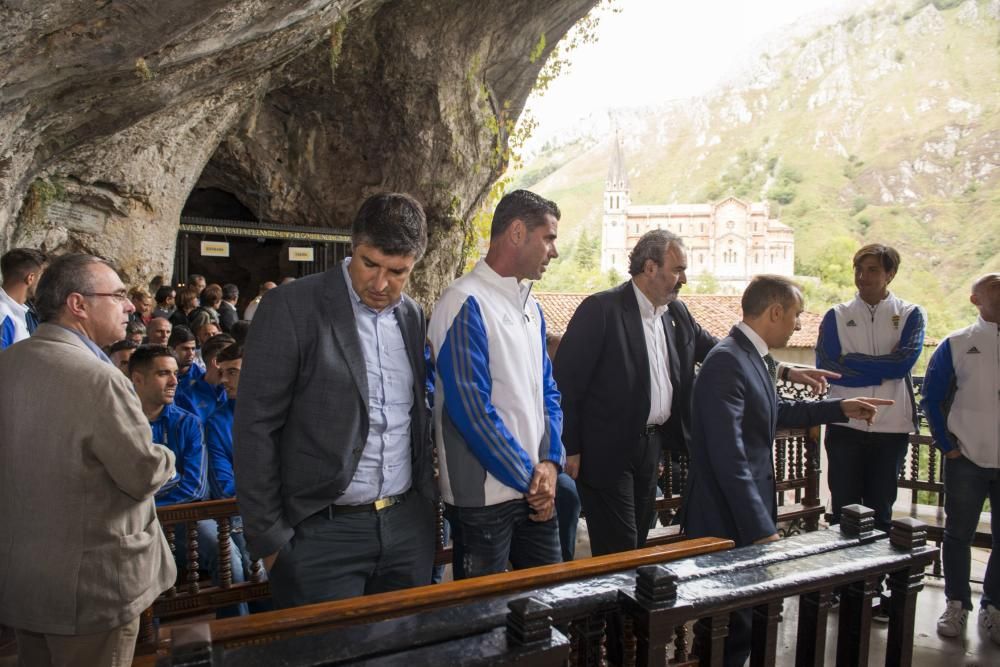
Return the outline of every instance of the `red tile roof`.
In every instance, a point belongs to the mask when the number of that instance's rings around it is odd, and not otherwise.
[[[715,295],[685,294],[681,298],[697,322],[710,333],[718,338],[722,338],[728,335],[732,326],[742,319],[742,313],[739,295]],[[588,294],[572,293],[533,292],[545,314],[547,331],[556,334],[563,334],[575,310]],[[822,316],[816,313],[804,312],[800,319],[802,329],[794,333],[787,347],[811,349],[815,347]]]

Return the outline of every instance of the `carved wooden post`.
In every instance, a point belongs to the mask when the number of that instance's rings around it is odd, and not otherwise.
[[[533,597],[519,599],[509,602],[506,626],[508,642],[520,646],[550,639],[552,626],[551,609],[552,608]]]
[[[802,505],[809,507],[821,506],[820,489],[821,469],[818,436],[818,429],[810,429],[807,433],[804,446],[805,454],[805,492]],[[805,530],[814,531],[818,529],[819,516],[815,516],[805,519]]]
[[[832,604],[832,591],[827,590],[804,594],[799,599],[798,626],[796,644],[796,667],[810,667],[816,665],[823,665],[825,660],[826,636],[828,613]]]
[[[754,607],[752,615],[752,644],[750,660],[751,667],[758,667],[773,666],[776,660],[777,638],[778,623],[782,620],[781,615],[783,607],[783,599],[778,599]]]
[[[187,523],[187,578],[190,594],[198,594],[200,590],[199,579],[199,565],[198,536],[197,521],[192,520]]]
[[[211,633],[210,626],[206,623],[200,623],[189,625],[181,625],[174,628],[171,637],[170,660],[169,664],[187,667],[212,667],[211,640]]]
[[[673,662],[678,663],[685,662],[688,658],[687,631],[685,624],[681,623],[675,627],[674,650]]]
[[[841,510],[841,515],[840,530],[843,535],[851,537],[860,537],[874,530],[874,511],[864,506],[856,504],[844,506]]]
[[[919,443],[911,443],[910,448],[910,478],[913,482],[919,480],[919,459],[920,447]],[[916,505],[918,502],[918,491],[915,487],[911,489],[911,504]],[[905,479],[905,473],[901,468],[900,479]]]
[[[867,665],[872,611],[872,601],[877,585],[878,577],[868,577],[861,581],[851,583],[842,589],[837,646],[837,665],[849,667]],[[846,536],[861,537],[864,544],[866,535],[870,536],[870,540],[874,540],[874,511],[861,505],[854,504],[843,507],[840,526],[841,533]]]
[[[231,535],[230,521],[230,517],[222,517],[217,520],[218,549],[219,565],[220,569],[219,576],[219,584],[222,589],[227,589],[231,588],[233,579],[232,572],[232,559],[230,535]]]
[[[701,619],[696,622],[694,627],[695,641],[695,648],[694,652],[699,658],[701,665],[706,665],[710,667],[722,667],[724,663],[724,650],[725,638],[728,634],[728,628],[729,614],[723,614]]]
[[[136,653],[140,654],[155,653],[156,649],[158,633],[155,618],[154,620],[152,605],[144,610],[140,616],[140,624],[137,641]]]
[[[172,557],[175,557],[176,553],[176,524],[165,525],[168,543]],[[167,598],[175,598],[177,594],[176,578],[167,593]]]
[[[638,567],[634,594],[621,590],[619,595],[625,614],[633,619],[636,638],[636,667],[662,666],[667,664],[667,645],[674,639],[674,622],[668,618],[666,612],[672,609],[675,601],[678,577],[669,567],[658,565]]]
[[[918,593],[922,589],[923,567],[910,567],[890,574],[888,587],[891,592],[890,616],[887,642],[886,665],[892,667],[908,665],[912,663],[915,615]],[[906,518],[893,520],[890,532],[890,543],[895,549],[908,551],[926,544],[926,524],[907,516]]]

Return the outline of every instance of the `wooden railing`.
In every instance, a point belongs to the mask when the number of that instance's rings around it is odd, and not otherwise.
[[[780,535],[785,536],[816,530],[824,509],[820,496],[820,456],[818,440],[818,429],[788,429],[779,431],[773,444],[773,455]],[[664,544],[684,538],[679,526],[673,524],[683,505],[683,492],[688,472],[688,458],[686,454],[679,454],[676,461],[666,458],[660,477],[660,487],[665,497],[657,499],[655,507],[662,527],[652,530],[646,544]]]
[[[732,541],[713,538],[703,538],[663,546],[523,570],[363,597],[303,606],[290,609],[210,622],[210,626],[214,645],[228,650],[303,637],[363,623],[375,623],[389,619],[542,587],[565,584],[622,571],[632,572],[638,567],[731,548]],[[161,651],[171,648],[177,627],[163,628],[160,646]]]
[[[175,629],[170,650],[161,658],[160,665],[332,665],[376,662],[389,665],[462,664],[602,665],[611,650],[611,662],[632,666],[704,664],[720,664],[731,611],[753,608],[752,665],[773,665],[776,659],[778,627],[785,597],[798,597],[796,665],[824,664],[826,652],[827,618],[833,592],[842,594],[836,641],[837,664],[867,664],[872,600],[878,579],[887,574],[893,600],[888,631],[886,665],[908,665],[912,657],[914,615],[924,569],[936,556],[936,550],[926,545],[923,525],[909,518],[894,522],[891,536],[872,530],[872,511],[854,505],[845,509],[840,530],[811,532],[775,542],[592,576],[579,569],[593,559],[435,586],[202,624],[197,628]],[[663,549],[718,549],[720,545],[680,542]],[[695,621],[693,647],[689,648],[686,624]],[[629,553],[605,557],[625,563]]]

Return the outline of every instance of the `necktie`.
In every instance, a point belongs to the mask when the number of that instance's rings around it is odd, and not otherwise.
[[[777,364],[774,358],[769,353],[763,356],[763,360],[772,379],[772,382],[776,383],[777,379]]]

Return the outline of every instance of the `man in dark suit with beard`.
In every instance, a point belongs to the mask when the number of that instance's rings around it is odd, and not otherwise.
[[[717,340],[697,323],[677,296],[686,279],[686,255],[680,237],[662,229],[645,233],[630,254],[630,281],[584,300],[569,323],[554,363],[554,374],[561,394],[564,417],[563,441],[567,452],[566,473],[576,477],[594,556],[644,547],[653,512],[660,450],[685,451],[690,410],[687,400],[694,377],[694,365],[704,359]]]

